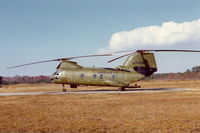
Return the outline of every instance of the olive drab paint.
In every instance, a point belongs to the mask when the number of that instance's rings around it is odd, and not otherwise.
[[[129,87],[130,84],[134,82],[138,81],[146,77],[151,75],[158,70],[157,69],[157,68],[154,55],[153,53],[135,53],[128,56],[128,57],[122,66],[119,66],[115,68],[105,68],[85,67],[81,66],[75,62],[69,61],[63,61],[58,65],[57,70],[51,77],[52,82],[60,84],[69,84],[72,86],[77,85],[83,85],[104,86],[125,87]]]

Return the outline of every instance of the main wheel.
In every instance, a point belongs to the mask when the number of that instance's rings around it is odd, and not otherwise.
[[[121,87],[120,89],[121,91],[125,91],[125,87]]]

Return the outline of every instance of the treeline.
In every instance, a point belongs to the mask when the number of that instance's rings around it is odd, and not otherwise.
[[[193,72],[187,71],[183,73],[167,73],[155,74],[149,77],[145,78],[145,80],[199,80],[200,78],[200,72]]]
[[[51,83],[50,78],[47,76],[39,75],[41,76],[17,76],[19,75],[12,77],[3,77],[2,82],[3,80],[3,84],[14,84],[27,83],[31,84],[42,83]]]

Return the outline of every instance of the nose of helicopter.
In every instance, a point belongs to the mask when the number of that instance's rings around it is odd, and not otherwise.
[[[50,77],[51,82],[54,82],[55,76],[53,75],[51,76]]]
[[[59,75],[58,74],[54,74],[51,76],[50,77],[51,82],[56,83],[59,79]]]

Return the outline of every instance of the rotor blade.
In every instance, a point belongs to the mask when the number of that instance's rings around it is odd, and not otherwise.
[[[71,60],[72,59],[82,58],[91,57],[104,56],[112,56],[112,54],[96,54],[98,55],[93,55],[79,56],[67,58]]]
[[[6,68],[8,69],[12,69],[13,68],[20,67],[24,66],[37,64],[41,63],[45,63],[54,61],[58,61],[67,60],[65,61],[78,58],[95,57],[98,56],[112,56],[112,54],[102,54],[100,55],[92,55],[80,56],[65,58],[61,58],[50,60],[41,61],[37,62],[30,63],[19,65]]]
[[[117,51],[111,53],[120,53],[133,52],[151,52],[149,51],[156,52],[200,52],[199,50],[187,50],[181,49],[183,50],[176,49],[178,50],[174,49],[163,49],[159,50],[131,50]]]
[[[113,59],[107,62],[108,63],[112,62],[119,59],[129,55],[133,53],[128,53],[130,54],[126,54]]]
[[[200,51],[196,50],[171,50],[167,49],[169,50],[140,50],[143,51],[149,51],[162,52],[200,52]]]
[[[60,61],[57,59],[53,59],[55,60],[49,60],[36,62],[24,64],[10,67],[7,67],[7,69],[9,69],[19,67],[30,65],[42,63],[50,62],[55,61]]]
[[[138,51],[136,50],[123,50],[125,51],[120,51],[110,52],[115,54],[116,52],[116,54],[119,53],[120,53],[133,52]]]
[[[121,53],[128,52],[132,52],[132,53],[126,54],[119,57],[113,59],[107,62],[109,63],[119,59],[123,57],[127,56],[135,52],[136,53],[137,53],[152,52],[150,51],[155,52],[200,52],[200,51],[196,50],[178,50],[170,49],[172,50],[168,49],[164,50],[166,49],[161,50],[163,49],[159,50],[130,50],[122,51],[112,52],[115,53]]]

